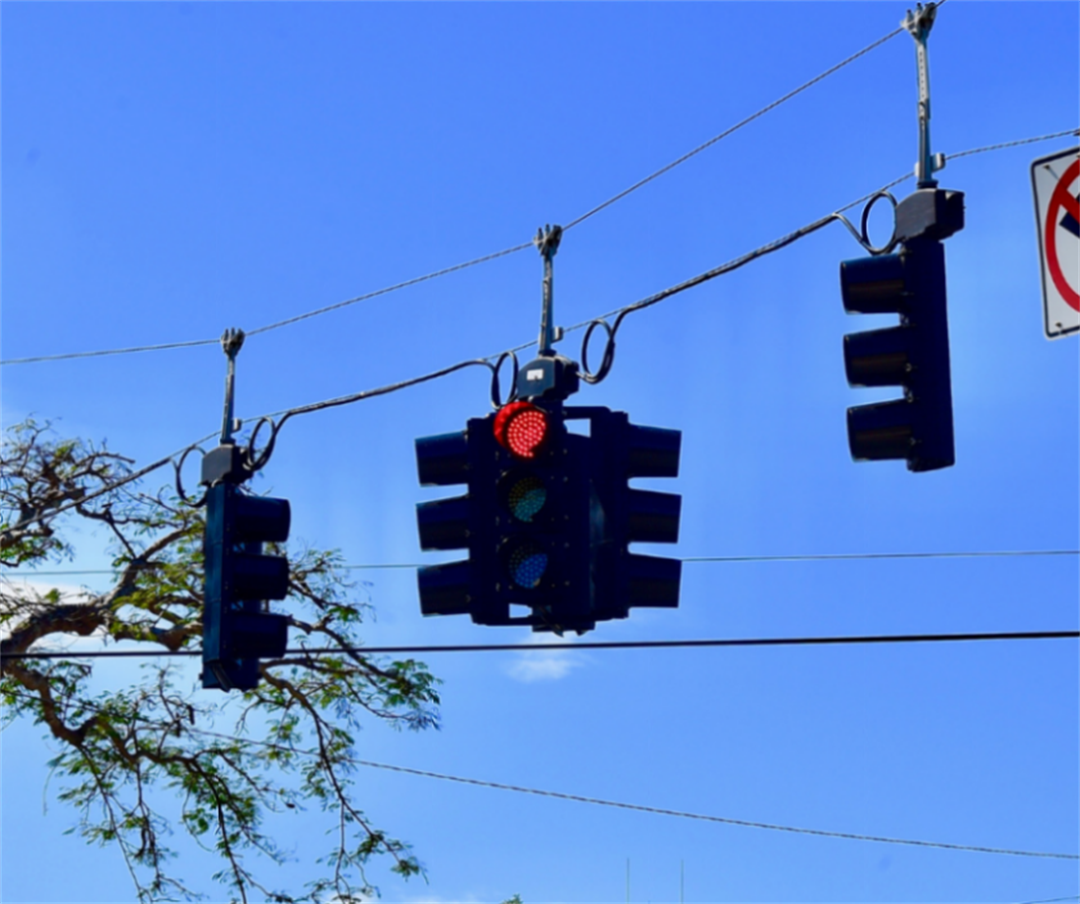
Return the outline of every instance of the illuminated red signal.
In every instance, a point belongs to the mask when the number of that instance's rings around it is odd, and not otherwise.
[[[527,459],[532,459],[543,445],[549,433],[548,417],[544,411],[526,401],[518,401],[505,406],[496,415],[493,427],[495,437],[499,443],[517,457]]]

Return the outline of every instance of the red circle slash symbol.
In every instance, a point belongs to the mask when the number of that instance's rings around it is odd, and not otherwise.
[[[1080,295],[1069,283],[1062,270],[1057,250],[1057,232],[1059,208],[1064,208],[1065,212],[1075,221],[1080,221],[1080,201],[1067,190],[1080,174],[1080,159],[1077,159],[1066,171],[1055,187],[1048,206],[1045,228],[1045,242],[1047,263],[1054,284],[1065,302],[1075,310],[1080,311]]]

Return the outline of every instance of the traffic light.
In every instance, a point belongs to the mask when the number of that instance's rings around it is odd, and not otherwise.
[[[441,486],[468,484],[470,488],[479,487],[481,472],[488,467],[488,449],[484,448],[484,426],[487,419],[470,419],[467,431],[420,438],[415,442],[419,480],[422,486]],[[475,499],[467,495],[423,503],[416,507],[421,550],[476,549],[476,556],[480,557],[480,545],[476,542],[481,528]],[[477,588],[473,586],[472,575],[479,567],[478,562],[463,561],[419,568],[418,579],[422,614],[427,615],[465,614],[471,612]]]
[[[847,409],[850,451],[854,460],[906,459],[909,470],[920,472],[954,465],[954,448],[944,260],[944,248],[939,241],[925,239],[906,243],[898,253],[842,262],[841,281],[843,304],[848,313],[899,313],[901,325],[844,336],[844,355],[849,385],[867,387],[902,385],[905,398]]]
[[[266,600],[284,600],[289,587],[289,566],[285,557],[263,554],[262,543],[281,543],[288,539],[291,515],[289,500],[248,495],[238,485],[247,474],[235,466],[238,451],[229,443],[212,450],[203,461],[203,482],[208,484],[204,541],[205,578],[203,626],[203,688],[251,690],[259,684],[258,660],[283,655],[286,648],[288,617],[268,612]]]
[[[576,631],[580,634],[595,627],[593,600],[592,551],[599,538],[598,501],[590,483],[590,438],[567,430],[561,401],[518,401],[501,408],[493,423],[493,433],[501,451],[497,459],[495,530],[497,550],[496,589],[512,602],[532,609],[534,630]]]
[[[847,313],[899,313],[901,325],[844,336],[845,369],[850,386],[902,386],[905,398],[849,408],[847,414],[850,451],[854,461],[904,459],[912,472],[950,467],[955,463],[944,249],[941,241],[964,227],[964,194],[930,187],[918,190],[901,202],[896,209],[896,238],[902,243],[900,252],[842,262],[840,269],[842,300]]]
[[[603,516],[602,540],[594,550],[596,589],[594,609],[596,619],[626,618],[632,606],[677,608],[681,575],[681,560],[631,553],[627,547],[633,542],[674,543],[678,540],[681,500],[680,495],[630,488],[629,479],[640,477],[677,477],[681,443],[680,431],[630,424],[627,414],[602,408],[589,408],[593,449],[592,480]]]
[[[677,477],[681,433],[630,424],[626,414],[599,407],[563,407],[560,401],[537,399],[510,403],[489,417],[470,420],[466,431],[419,439],[416,443],[419,477],[423,485],[467,484],[468,494],[417,505],[421,549],[468,549],[469,559],[418,569],[421,610],[425,615],[469,614],[475,623],[487,625],[531,625],[535,631],[589,631],[601,620],[626,617],[633,606],[675,607],[678,603],[681,561],[629,552],[630,542],[677,543],[681,496],[631,488],[632,477]],[[590,420],[590,435],[567,430],[566,421]]]
[[[417,467],[422,486],[468,485],[468,495],[417,504],[417,520],[422,550],[469,550],[469,559],[419,568],[420,611],[425,615],[470,615],[477,625],[529,624],[540,630],[588,630],[591,592],[590,567],[588,437],[566,432],[559,402],[513,402],[488,417],[471,419],[463,432],[423,437],[416,441]]]
[[[526,624],[537,628],[586,630],[594,625],[590,620],[590,567],[588,438],[566,432],[559,402],[512,402],[488,417],[471,419],[465,432],[422,438],[415,441],[421,485],[467,484],[467,495],[424,503],[416,507],[421,549],[467,549],[469,559],[418,569],[421,610],[425,615],[469,614],[475,623],[487,625]]]

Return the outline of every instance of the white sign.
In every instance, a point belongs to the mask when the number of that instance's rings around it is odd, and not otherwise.
[[[1036,213],[1043,289],[1045,334],[1049,340],[1080,331],[1080,147],[1034,160],[1031,167]]]

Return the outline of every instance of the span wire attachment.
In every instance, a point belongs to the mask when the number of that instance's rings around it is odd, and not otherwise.
[[[197,445],[188,447],[174,464],[176,490],[179,500],[190,507],[197,508],[205,505],[210,488],[224,480],[239,482],[246,480],[254,470],[249,467],[250,455],[247,461],[235,445],[234,434],[242,427],[242,422],[234,416],[235,398],[236,359],[245,339],[244,330],[237,328],[226,328],[219,340],[228,362],[226,375],[222,422],[219,445],[208,453]],[[181,472],[188,455],[197,450],[203,453],[200,482],[206,489],[197,500],[193,500],[184,490]]]
[[[242,427],[242,422],[234,416],[235,398],[236,358],[244,342],[245,334],[242,329],[228,328],[221,336],[221,346],[228,360],[222,427],[219,446],[205,454],[202,460],[200,483],[209,491],[222,482],[237,484],[244,482],[266,462],[260,461],[257,466],[253,465],[251,449],[245,451],[236,445],[234,434]],[[208,497],[204,493],[203,502]]]
[[[241,423],[234,418],[235,373],[236,359],[245,339],[245,334],[243,330],[236,328],[228,328],[223,333],[220,340],[222,348],[228,359],[228,366],[226,379],[223,420],[220,442],[223,445],[233,443],[233,433],[240,429]]]
[[[916,43],[919,96],[918,106],[919,142],[919,158],[914,169],[918,188],[936,188],[937,182],[933,177],[934,172],[945,167],[945,158],[943,154],[932,155],[930,148],[930,91],[927,42],[940,3],[929,2],[925,5],[918,3],[914,12],[908,10],[901,24],[909,31]]]
[[[544,273],[542,287],[542,307],[540,333],[538,343],[538,355],[545,356],[554,354],[552,345],[561,338],[560,331],[554,326],[553,311],[553,259],[558,249],[563,231],[563,227],[547,225],[543,229],[539,229],[533,241],[544,261]]]
[[[553,259],[558,249],[563,232],[563,227],[548,225],[538,231],[533,241],[544,261],[544,272],[542,286],[542,306],[537,358],[518,371],[516,376],[514,397],[521,399],[547,398],[551,400],[563,400],[579,390],[579,372],[577,363],[555,352],[553,345],[562,338],[563,331],[554,325],[553,304]]]

